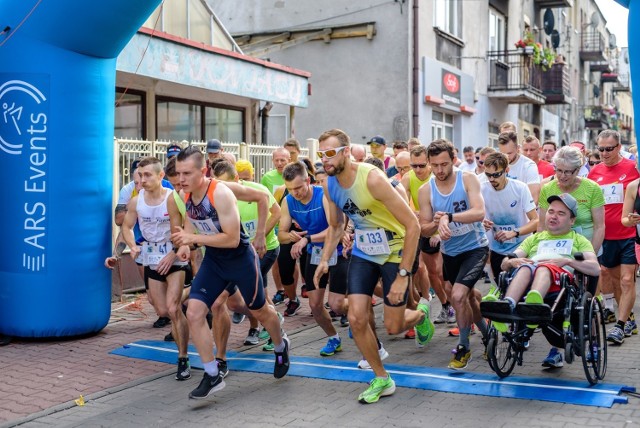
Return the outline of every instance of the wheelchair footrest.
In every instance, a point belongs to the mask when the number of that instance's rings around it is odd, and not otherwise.
[[[480,305],[481,312],[483,317],[487,318],[493,321],[503,322],[508,323],[520,320],[520,317],[514,314],[509,303],[505,301],[482,301]]]
[[[518,303],[516,308],[516,312],[519,316],[521,320],[537,324],[549,322],[552,320],[552,316],[551,309],[547,304],[534,304]]]

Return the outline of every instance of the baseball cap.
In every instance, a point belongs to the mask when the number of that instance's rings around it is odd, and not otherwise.
[[[577,217],[578,204],[575,198],[569,194],[563,193],[564,194],[550,196],[547,200],[549,204],[555,201],[560,201],[571,211],[572,217]]]
[[[579,141],[574,141],[569,145],[572,147],[574,147],[578,149],[583,152],[585,151],[585,144]]]
[[[166,155],[168,159],[179,154],[181,150],[181,147],[177,145],[172,145],[167,148],[167,150]]]
[[[386,145],[385,139],[381,136],[373,136],[367,143],[367,144],[371,144],[373,143],[381,145]]]
[[[221,142],[216,139],[212,139],[207,141],[207,153],[218,153],[221,151],[222,147]]]

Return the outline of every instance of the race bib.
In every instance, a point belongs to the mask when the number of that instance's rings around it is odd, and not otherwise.
[[[317,265],[320,263],[323,251],[323,247],[316,246],[312,246],[310,264]],[[328,264],[329,266],[333,266],[337,264],[337,249],[334,251],[329,259]]]
[[[189,219],[193,225],[198,231],[200,234],[209,235],[215,235],[221,233],[216,227],[211,219],[195,220],[197,219]]]
[[[355,242],[358,249],[364,253],[371,256],[378,255],[386,255],[390,254],[390,250],[385,230],[381,228],[376,229],[356,229],[355,234]]]
[[[472,231],[473,230],[472,226],[473,225],[456,222],[451,222],[453,223],[449,223],[449,228],[451,232],[451,236],[454,237],[460,236],[468,233]]]
[[[563,239],[559,240],[549,240],[543,241],[539,243],[537,253],[532,259],[537,261],[538,260],[557,258],[571,255],[573,246],[573,239]]]
[[[494,233],[497,232],[502,231],[509,232],[513,232],[516,227],[515,225],[500,225],[494,224],[493,229]],[[516,243],[516,239],[515,237],[508,240],[502,242],[505,244],[511,244]]]
[[[143,265],[148,266],[154,270],[162,259],[171,251],[173,250],[173,244],[169,241],[165,243],[150,243],[144,242],[142,248],[142,255]]]
[[[623,185],[622,183],[613,184],[603,185],[600,186],[603,192],[604,197],[606,205],[611,204],[623,203],[624,196]]]
[[[242,223],[245,231],[249,236],[250,240],[252,240],[256,237],[257,220],[252,220],[250,221],[244,222]]]

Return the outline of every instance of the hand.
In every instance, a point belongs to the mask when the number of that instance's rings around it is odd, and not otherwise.
[[[571,264],[572,259],[564,257],[561,258],[537,261],[540,263],[551,264],[559,267],[563,267]]]
[[[176,252],[177,258],[181,261],[186,262],[190,260],[190,250],[189,246],[184,245],[179,248],[177,254]]]
[[[489,231],[495,223],[490,220],[486,219],[484,219],[483,222],[482,222],[485,229],[485,231]]]
[[[161,259],[156,268],[156,272],[157,272],[161,275],[166,275],[170,269],[177,257],[176,253],[171,250]]]
[[[195,243],[195,234],[190,233],[186,232],[183,228],[179,226],[174,226],[174,233],[171,234],[171,239],[172,243],[176,246],[184,246],[182,245],[190,246]]]
[[[321,261],[318,265],[314,274],[313,280],[315,288],[319,290],[320,288],[320,280],[323,276],[324,275],[328,273],[329,269],[328,262],[325,261]]]
[[[292,230],[292,231],[289,232],[289,235],[290,241],[294,243],[299,241],[308,234],[307,233],[306,231],[297,232]]]
[[[252,243],[253,246],[257,253],[259,257],[259,258],[263,258],[266,253],[266,241],[265,234],[263,233],[257,233]]]
[[[298,241],[292,246],[291,250],[291,254],[292,258],[297,259],[301,256],[308,243],[308,239],[306,237],[302,237],[304,238]]]
[[[344,250],[349,249],[352,245],[352,234],[349,233],[345,231],[343,234],[341,242],[342,242],[343,248]]]
[[[632,224],[632,225],[636,225],[640,224],[640,214],[639,214],[632,212],[627,215],[628,219]]]
[[[140,246],[136,245],[134,247],[130,249],[130,254],[131,258],[135,261],[138,256],[140,255],[141,251],[141,250]]]
[[[440,217],[438,225],[438,234],[440,235],[440,239],[443,240],[447,240],[451,238],[451,231],[449,227],[449,225],[448,216],[444,215],[446,216]]]
[[[520,265],[529,264],[535,264],[536,262],[528,258],[516,258],[510,260],[510,264],[512,268],[516,268],[522,266]]]
[[[441,241],[440,236],[438,235],[434,235],[429,238],[429,242],[431,247],[436,247]]]
[[[410,277],[402,277],[398,275],[392,284],[389,292],[387,296],[387,300],[394,305],[400,304],[403,302],[406,291],[410,282]]]
[[[104,262],[104,266],[109,269],[114,269],[117,264],[117,260],[119,260],[115,257],[107,257]]]
[[[433,219],[434,223],[438,224],[440,221],[442,217],[446,217],[448,221],[448,216],[446,212],[443,212],[439,211],[435,213],[434,214]]]
[[[507,231],[501,230],[494,233],[494,239],[501,243],[509,240],[513,238],[515,238],[516,234],[514,231]],[[512,236],[507,236],[507,235],[511,235]]]

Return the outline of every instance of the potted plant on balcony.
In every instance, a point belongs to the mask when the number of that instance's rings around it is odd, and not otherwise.
[[[532,32],[525,32],[524,37],[516,42],[515,46],[518,51],[526,55],[533,55],[535,48],[535,43]]]
[[[539,42],[534,45],[533,59],[533,63],[541,67],[543,71],[547,71],[554,64],[556,57],[555,52],[551,49],[547,48],[543,48]]]

